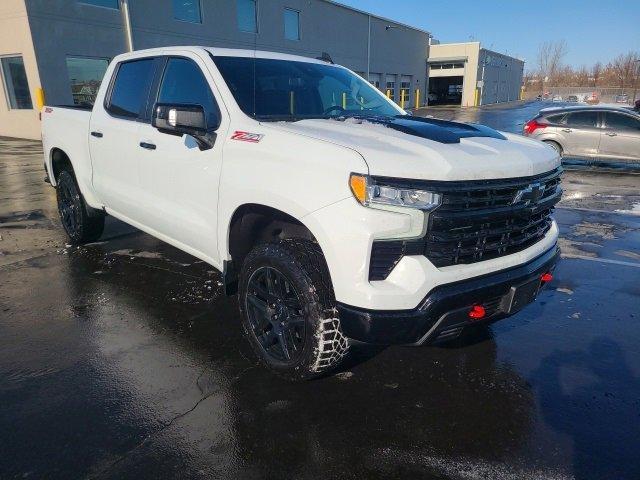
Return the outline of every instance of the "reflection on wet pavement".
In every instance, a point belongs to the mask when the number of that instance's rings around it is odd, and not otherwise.
[[[640,479],[638,412],[640,408],[640,370],[638,310],[640,303],[640,217],[614,211],[631,209],[640,189],[639,175],[567,172],[565,176],[566,198],[557,213],[565,255],[550,287],[538,301],[512,318],[470,333],[452,345],[424,348],[359,348],[340,373],[314,382],[290,385],[260,369],[242,335],[235,300],[223,297],[218,274],[207,265],[111,218],[102,241],[82,247],[68,247],[57,220],[54,191],[43,183],[39,143],[0,139],[0,404],[0,478],[341,478],[559,479],[580,478]]]

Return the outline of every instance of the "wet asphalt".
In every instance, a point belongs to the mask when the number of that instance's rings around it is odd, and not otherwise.
[[[565,197],[556,214],[562,233],[563,259],[550,286],[533,305],[487,329],[472,331],[454,343],[441,347],[358,349],[339,373],[310,383],[288,384],[259,367],[242,335],[235,300],[222,296],[219,275],[207,265],[147,235],[110,218],[102,241],[78,248],[68,246],[58,221],[53,189],[43,183],[41,144],[0,138],[0,478],[133,478],[352,479],[403,478],[471,479],[640,479],[640,175],[584,170],[565,172]],[[453,116],[509,130],[518,130],[540,104],[451,111]],[[451,115],[441,108],[437,116]]]

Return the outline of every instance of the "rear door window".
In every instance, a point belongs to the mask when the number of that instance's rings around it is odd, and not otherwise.
[[[112,87],[109,103],[106,110],[113,115],[127,118],[136,119],[140,117],[146,105],[150,88],[154,74],[154,58],[146,58],[144,59],[131,61],[120,64],[118,68],[115,80]]]
[[[606,112],[606,127],[616,130],[624,130],[629,131],[631,130],[640,132],[640,120],[628,115],[618,113]]]
[[[571,127],[596,128],[598,124],[598,112],[592,111],[587,111],[583,112],[576,112],[568,114],[567,117],[566,124]]]

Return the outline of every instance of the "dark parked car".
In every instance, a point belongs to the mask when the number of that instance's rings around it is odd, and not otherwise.
[[[574,103],[580,102],[578,96],[574,95],[569,95],[567,98],[567,102]]]
[[[622,94],[620,95],[616,95],[615,98],[615,103],[629,104],[629,98],[627,94]]]
[[[524,125],[524,135],[543,141],[556,149],[561,155],[570,156],[640,161],[640,115],[628,108],[610,107],[572,106],[568,107],[550,108],[541,110],[537,116]]]

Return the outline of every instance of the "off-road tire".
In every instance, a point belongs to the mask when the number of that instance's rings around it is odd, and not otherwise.
[[[70,241],[73,245],[88,243],[95,241],[102,235],[104,229],[105,215],[103,212],[92,208],[87,205],[81,193],[73,172],[69,169],[63,169],[57,177],[56,186],[56,193],[58,209],[60,216],[61,222]],[[69,216],[73,217],[71,220]]]
[[[335,298],[326,262],[318,244],[309,240],[297,239],[285,239],[277,242],[259,244],[246,257],[240,273],[238,297],[244,331],[251,346],[262,364],[281,377],[296,381],[319,377],[336,368],[348,353],[349,347],[347,338],[343,335],[335,306]],[[298,358],[292,362],[281,362],[271,357],[259,342],[248,315],[248,293],[249,281],[255,272],[264,267],[275,269],[281,273],[296,291],[302,309],[305,326],[304,336],[305,340]]]

